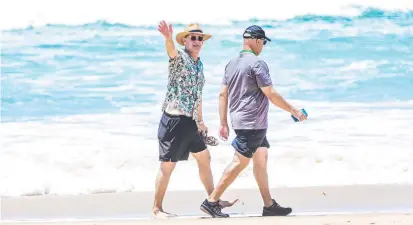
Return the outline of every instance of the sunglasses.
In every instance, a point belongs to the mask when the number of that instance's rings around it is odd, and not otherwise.
[[[267,41],[267,40],[264,39],[263,44],[264,45],[266,45]]]
[[[201,36],[192,36],[189,38],[193,41],[197,41],[195,40],[202,41],[203,41],[203,38],[205,37]]]
[[[267,44],[267,40],[263,38],[259,38],[258,36],[258,38],[256,37],[252,37],[253,40],[255,38],[256,39],[263,40],[263,45],[266,45]]]

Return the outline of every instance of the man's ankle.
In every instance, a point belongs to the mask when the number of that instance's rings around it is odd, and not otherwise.
[[[162,209],[162,207],[153,207],[152,212],[156,214],[156,213],[164,211]]]
[[[208,200],[206,201],[213,203],[220,201],[219,200],[219,198],[217,199],[210,197],[206,199]]]
[[[264,207],[269,208],[271,207],[276,203],[274,199],[269,200],[271,201],[266,200],[265,204],[264,202]]]
[[[270,207],[274,204],[272,200],[270,202],[266,202],[265,201],[264,206],[268,208],[269,207]]]

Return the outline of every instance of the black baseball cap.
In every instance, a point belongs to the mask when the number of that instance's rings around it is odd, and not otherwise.
[[[264,39],[268,41],[271,41],[271,39],[266,36],[265,33],[265,32],[260,26],[256,25],[251,25],[253,26],[250,26],[244,31],[243,38],[251,38]]]

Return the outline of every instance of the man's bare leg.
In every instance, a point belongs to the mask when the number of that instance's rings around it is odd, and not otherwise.
[[[259,147],[255,153],[253,157],[253,169],[254,175],[260,191],[263,201],[264,205],[267,207],[271,206],[273,204],[271,195],[269,189],[268,176],[267,169],[268,149],[265,147]]]
[[[214,190],[210,196],[209,194],[208,201],[210,202],[214,202],[218,201],[224,192],[233,182],[237,177],[241,171],[247,167],[250,161],[250,159],[242,155],[236,151],[235,152],[233,160],[226,169],[223,174],[218,184]]]
[[[160,164],[160,168],[156,179],[155,186],[155,195],[153,208],[153,212],[154,216],[161,217],[165,217],[174,216],[174,215],[167,213],[163,211],[162,204],[169,182],[172,173],[176,165],[176,162],[161,162]]]
[[[207,149],[197,153],[192,153],[192,156],[196,159],[198,166],[200,179],[206,190],[209,196],[212,192],[214,188],[214,185],[212,173],[210,164],[211,160],[210,151]]]
[[[254,165],[253,169],[255,178],[257,183],[264,203],[264,207],[262,215],[265,216],[285,216],[291,213],[292,209],[289,207],[283,207],[273,200],[270,193],[268,179],[267,167],[268,149],[265,147],[258,148],[253,157],[253,161]]]
[[[205,150],[198,153],[192,153],[193,157],[197,160],[199,170],[199,174],[201,181],[203,184],[207,192],[208,197],[213,191],[214,187],[213,177],[210,164],[211,162],[211,158],[210,153],[208,149]],[[227,207],[230,207],[235,204],[238,200],[238,199],[235,200],[231,202],[222,200],[221,199],[219,203],[223,208]]]

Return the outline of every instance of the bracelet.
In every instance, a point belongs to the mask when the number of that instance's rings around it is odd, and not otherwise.
[[[198,121],[198,124],[202,124],[204,122],[202,121]]]

